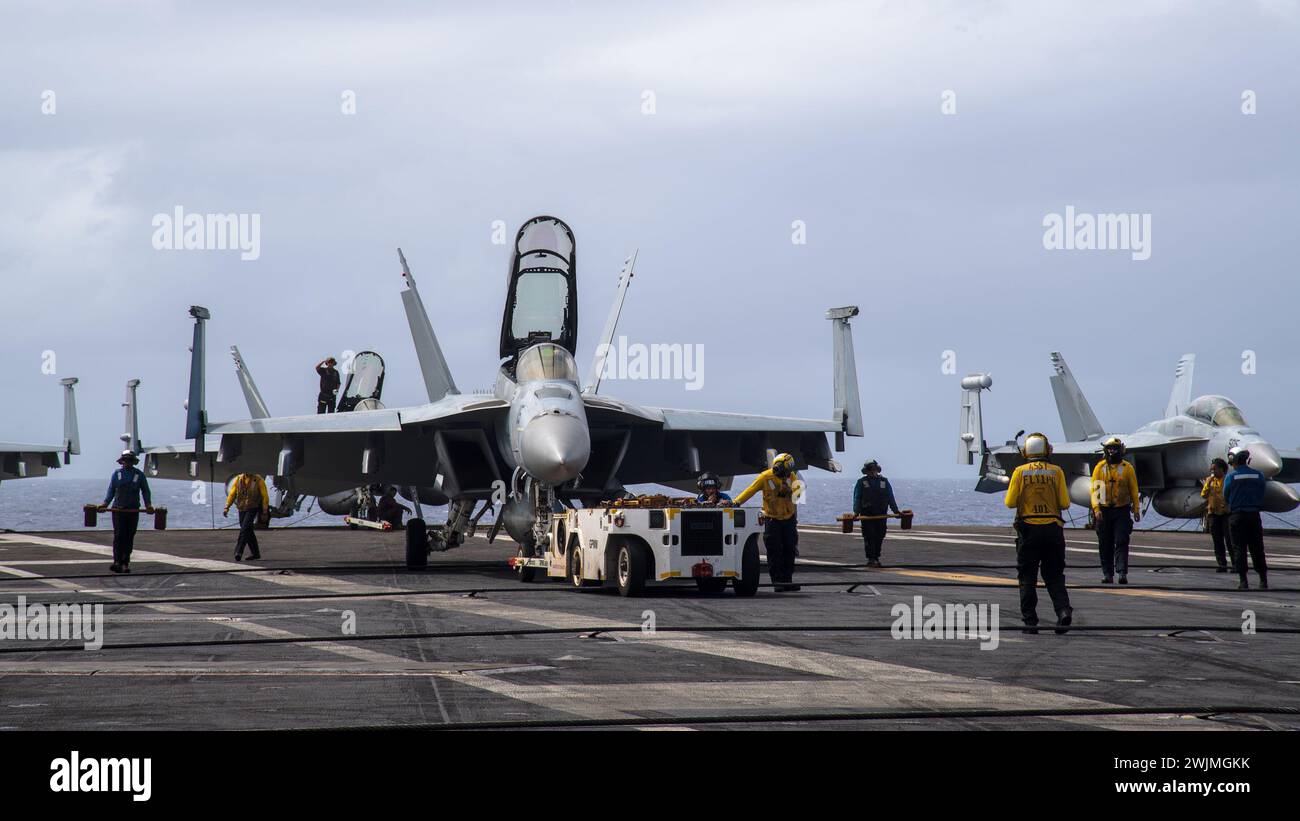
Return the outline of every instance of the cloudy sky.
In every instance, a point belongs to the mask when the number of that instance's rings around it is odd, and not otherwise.
[[[935,2],[326,4],[4,3],[0,8],[0,354],[7,400],[0,404],[0,439],[46,441],[59,437],[59,376],[78,376],[84,456],[62,476],[101,476],[119,448],[123,383],[140,377],[145,444],[181,439],[191,304],[210,307],[209,411],[214,420],[246,416],[225,349],[239,345],[275,414],[313,411],[316,360],[348,350],[377,350],[388,360],[387,405],[417,404],[424,396],[400,305],[396,246],[404,247],[461,388],[488,388],[493,378],[509,248],[493,242],[493,228],[545,212],[565,218],[577,233],[581,331],[579,360],[585,370],[625,255],[641,251],[620,331],[632,342],[702,344],[706,371],[702,391],[672,381],[608,382],[602,392],[650,404],[825,418],[831,407],[827,306],[861,305],[855,331],[868,435],[842,457],[851,468],[873,455],[896,477],[974,476],[955,462],[959,375],[988,369],[996,382],[985,404],[986,434],[996,442],[1023,428],[1061,432],[1048,384],[1050,350],[1063,351],[1106,427],[1126,431],[1162,411],[1179,354],[1198,353],[1197,392],[1231,395],[1258,429],[1284,447],[1300,445],[1294,327],[1300,118],[1300,10],[1294,2]],[[1151,258],[1138,262],[1125,250],[1045,250],[1043,218],[1065,210],[1151,215]],[[261,248],[255,261],[228,250],[155,250],[153,219],[180,206],[187,212],[259,215]],[[57,374],[42,373],[43,352],[56,353]],[[1254,351],[1258,372],[1242,373],[1243,351]],[[806,243],[791,242],[797,220],[806,228]],[[950,349],[958,374],[941,371]]]

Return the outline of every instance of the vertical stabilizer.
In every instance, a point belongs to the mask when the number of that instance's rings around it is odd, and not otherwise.
[[[421,299],[414,279],[402,251],[398,247],[398,254],[407,288],[401,294],[403,303],[429,401],[436,402],[448,395],[460,393],[456,386]]]
[[[601,380],[628,287],[633,276],[638,251],[635,249],[626,260],[620,273],[614,301],[599,343],[596,348],[590,372],[583,393],[595,395],[598,391]]]
[[[1175,371],[1175,380],[1165,412],[1165,418],[1177,416],[1185,412],[1192,399],[1193,376],[1195,360],[1195,355],[1188,353],[1179,358]]]
[[[1050,380],[1066,441],[1082,441],[1092,438],[1100,437],[1104,432],[1096,416],[1082,392],[1062,355],[1058,352],[1051,352],[1050,357],[1056,373]]]
[[[237,377],[244,395],[251,419],[264,419],[270,417],[269,410],[237,346],[231,346],[230,351],[235,364]]]

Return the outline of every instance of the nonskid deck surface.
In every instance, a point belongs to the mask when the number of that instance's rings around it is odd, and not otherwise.
[[[1300,539],[1269,538],[1272,590],[1237,591],[1234,574],[1217,574],[1205,534],[1137,532],[1133,538],[1129,587],[1101,586],[1092,532],[1068,530],[1068,577],[1079,631],[1057,636],[1046,590],[1040,590],[1041,634],[1021,634],[1012,533],[1006,528],[918,526],[910,532],[890,531],[882,569],[865,569],[861,537],[826,525],[801,526],[799,592],[778,594],[765,586],[754,599],[699,594],[689,581],[631,600],[602,589],[576,590],[559,580],[523,585],[505,564],[514,546],[475,536],[463,548],[433,555],[428,571],[405,570],[403,534],[330,528],[293,528],[261,533],[263,561],[234,563],[232,531],[140,531],[131,576],[108,574],[110,533],[0,533],[0,603],[104,603],[104,648],[85,651],[78,642],[0,640],[0,729],[307,728],[369,726],[642,726],[648,728],[1103,728],[1142,729],[1300,728],[1300,640],[1300,617]],[[997,645],[977,637],[895,638],[900,603],[922,604],[999,606]],[[1259,633],[1240,631],[1249,610]]]

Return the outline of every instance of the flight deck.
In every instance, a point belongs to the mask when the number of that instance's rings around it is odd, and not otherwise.
[[[525,582],[507,565],[515,546],[505,538],[488,545],[483,528],[461,548],[432,554],[427,570],[407,570],[403,533],[336,527],[263,530],[261,561],[232,562],[233,533],[202,530],[140,531],[129,576],[109,573],[111,534],[99,531],[0,534],[0,602],[103,603],[103,648],[88,651],[78,642],[0,641],[4,729],[566,728],[723,729],[1300,729],[1300,538],[1268,537],[1271,590],[1237,591],[1235,574],[1217,574],[1207,535],[1140,530],[1133,535],[1129,586],[1101,585],[1092,531],[1067,529],[1067,580],[1076,616],[1070,633],[1057,636],[1045,594],[1040,596],[1041,633],[1022,633],[1010,528],[927,526],[920,520],[910,532],[889,531],[881,569],[865,568],[861,536],[830,524],[801,526],[796,592],[774,593],[765,570],[757,596],[702,592],[689,580],[624,599],[611,588],[576,588],[563,580]],[[997,639],[898,637],[899,613],[927,604],[998,605]]]

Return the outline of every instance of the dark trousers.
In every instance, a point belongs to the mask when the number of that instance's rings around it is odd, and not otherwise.
[[[1243,581],[1247,579],[1248,567],[1247,555],[1262,579],[1267,577],[1267,565],[1265,556],[1261,518],[1259,512],[1234,512],[1229,515],[1229,524],[1235,555],[1236,572]]]
[[[255,527],[260,515],[260,509],[254,509],[239,512],[239,520],[240,528],[235,550],[236,556],[242,556],[245,545],[249,548],[250,555],[255,558],[260,556],[259,544],[255,532]]]
[[[1214,554],[1219,568],[1228,567],[1227,539],[1228,523],[1228,514],[1207,514],[1206,519],[1207,530],[1212,538]],[[1233,560],[1234,567],[1236,563],[1234,555]]]
[[[112,512],[112,521],[114,530],[113,547],[113,560],[115,564],[129,564],[140,517],[140,513],[130,513]]]
[[[1017,565],[1021,612],[1025,624],[1034,625],[1038,624],[1036,584],[1040,572],[1058,618],[1070,605],[1064,574],[1066,545],[1063,528],[1055,524],[1043,524],[1037,525],[1020,523],[1016,525],[1017,537]]]
[[[317,414],[332,413],[336,412],[336,395],[322,393],[318,395],[318,401]]]
[[[790,583],[794,569],[798,538],[796,517],[792,517],[785,520],[767,519],[764,528],[764,542],[767,554],[770,578],[774,584]]]
[[[877,560],[881,557],[882,546],[886,536],[887,526],[887,520],[882,518],[878,520],[861,520],[862,532],[865,545],[865,555],[868,560]]]
[[[1127,575],[1130,537],[1133,529],[1133,523],[1129,506],[1101,507],[1101,515],[1096,522],[1096,529],[1099,547],[1100,560],[1104,576],[1111,577],[1117,573],[1122,576]]]

